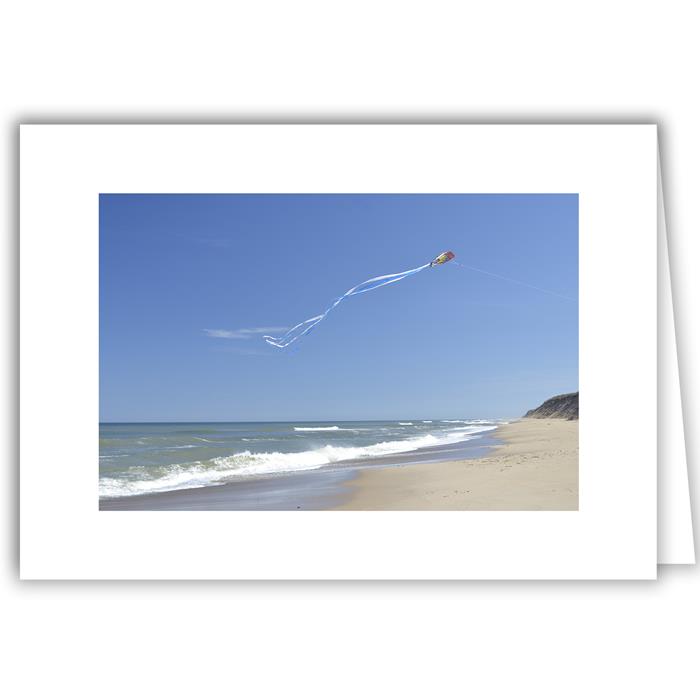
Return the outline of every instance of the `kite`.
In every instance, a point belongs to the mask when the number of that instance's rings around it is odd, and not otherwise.
[[[437,256],[429,265],[431,267],[442,264],[446,263],[455,258],[454,253],[450,251],[446,251]]]
[[[333,301],[327,309],[321,314],[308,319],[296,325],[279,338],[266,335],[262,338],[269,344],[279,348],[285,348],[309,333],[341,302],[348,297],[367,292],[386,285],[394,283],[424,270],[453,261],[459,267],[533,289],[543,293],[574,301],[571,297],[515,279],[464,264],[454,260],[455,254],[451,251],[445,251],[437,256],[430,262],[413,269],[397,273],[376,277],[366,281],[354,287]]]
[[[376,277],[366,281],[352,288],[332,302],[328,308],[321,314],[308,319],[298,324],[289,330],[281,337],[263,336],[264,340],[271,345],[280,348],[285,348],[309,333],[339,304],[348,297],[364,293],[401,280],[429,268],[444,264],[454,259],[455,255],[450,251],[446,251],[435,257],[432,261],[414,269],[392,274]]]

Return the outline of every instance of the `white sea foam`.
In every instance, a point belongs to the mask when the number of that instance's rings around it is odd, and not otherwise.
[[[368,446],[346,447],[327,445],[318,449],[293,453],[270,452],[256,453],[247,450],[229,456],[181,464],[174,464],[161,469],[151,478],[146,478],[148,473],[144,467],[135,467],[130,471],[139,478],[133,479],[118,479],[105,477],[100,480],[100,496],[104,498],[124,496],[201,487],[222,483],[240,477],[311,470],[336,462],[410,452],[423,448],[455,443],[471,439],[472,434],[497,427],[477,427],[448,430],[437,437],[431,434],[419,436],[408,439],[380,442]]]
[[[446,428],[445,431],[449,433],[456,432],[458,431],[466,435],[494,430],[500,426],[494,425],[489,425],[467,426],[462,426],[454,428]]]
[[[314,432],[337,431],[352,431],[352,429],[346,428],[341,428],[338,426],[331,426],[329,427],[294,427],[294,431],[301,432]]]
[[[215,483],[206,476],[207,470],[194,463],[185,468],[185,465],[174,465],[170,474],[156,479],[147,479],[128,481],[106,477],[99,480],[99,493],[101,498],[119,497],[124,496],[200,487]]]
[[[414,424],[411,422],[399,422],[399,425],[406,426],[410,426]]]

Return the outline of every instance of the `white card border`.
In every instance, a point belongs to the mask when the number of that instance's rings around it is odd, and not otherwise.
[[[27,578],[152,579],[519,579],[656,578],[656,127],[652,125],[228,125],[31,125],[21,127],[21,347],[21,576]],[[578,192],[580,197],[580,508],[579,512],[357,513],[99,512],[97,508],[98,193],[103,192]]]

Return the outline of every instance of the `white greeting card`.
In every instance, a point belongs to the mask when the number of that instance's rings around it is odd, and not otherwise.
[[[29,126],[21,134],[22,375],[21,566],[24,578],[303,578],[340,579],[655,578],[657,559],[657,146],[655,126],[317,125],[153,126]],[[689,528],[681,517],[659,561],[687,559]],[[663,504],[688,498],[682,460],[675,459]]]

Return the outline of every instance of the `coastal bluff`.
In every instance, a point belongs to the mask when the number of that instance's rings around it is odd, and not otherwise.
[[[558,395],[546,400],[538,407],[527,412],[524,417],[537,419],[548,418],[553,418],[569,420],[578,420],[579,398],[579,392]]]

